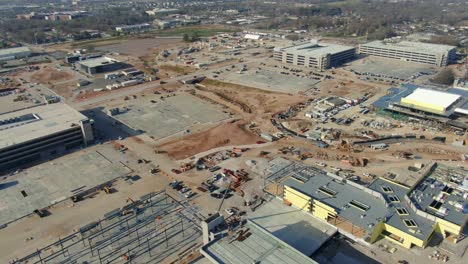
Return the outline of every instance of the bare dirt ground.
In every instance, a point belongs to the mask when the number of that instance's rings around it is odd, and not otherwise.
[[[55,92],[61,96],[62,96],[65,98],[69,98],[73,97],[73,88],[77,87],[76,86],[74,81],[69,81],[71,82],[68,82],[57,84],[52,85],[50,88]]]
[[[374,86],[360,82],[356,82],[341,80],[334,79],[330,80],[326,80],[322,82],[318,85],[326,94],[331,95],[339,96],[352,97],[352,98],[364,95],[366,93],[370,93],[375,90],[375,86]]]
[[[51,67],[47,66],[45,66],[45,67],[38,71],[34,73],[31,77],[31,81],[44,84],[48,84],[56,82],[71,80],[73,77],[73,75],[67,72],[61,71],[59,71]]]
[[[158,70],[159,70],[158,74],[161,79],[167,79],[171,76],[183,74],[187,74],[187,75],[194,72],[195,70],[194,68],[183,66],[179,66],[167,64],[163,64],[158,66]]]
[[[164,45],[176,45],[182,42],[180,37],[175,37],[173,38],[154,38],[140,39],[130,40],[124,41],[120,43],[97,47],[96,49],[100,51],[113,52],[120,53],[136,57],[139,57],[147,55],[157,48]]]
[[[204,87],[197,89],[196,92],[210,99],[220,103],[226,106],[238,114],[242,116],[244,120],[255,123],[262,131],[277,132],[270,122],[271,116],[277,112],[286,110],[290,106],[306,100],[306,97],[295,95],[291,95],[266,91],[254,88],[233,84],[210,80],[206,80],[201,83]]]
[[[176,159],[182,159],[187,158],[196,154],[213,148],[232,145],[243,145],[256,143],[255,142],[260,139],[246,128],[246,122],[242,121],[233,122],[221,124],[206,131],[194,134],[165,143],[159,146],[160,149],[167,152],[170,157]]]

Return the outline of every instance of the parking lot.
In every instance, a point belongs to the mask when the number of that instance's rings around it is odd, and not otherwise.
[[[360,78],[364,80],[373,80],[377,77],[377,80],[392,79],[401,81],[415,79],[423,75],[434,74],[436,69],[436,67],[428,65],[414,63],[382,58],[378,58],[370,56],[351,62],[350,65],[344,68],[361,75]]]

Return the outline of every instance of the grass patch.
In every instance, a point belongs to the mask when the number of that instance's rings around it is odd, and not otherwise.
[[[339,1],[329,2],[325,3],[325,5],[333,7],[342,7],[348,5],[353,5],[358,4],[362,1],[360,0],[342,0],[344,1]]]

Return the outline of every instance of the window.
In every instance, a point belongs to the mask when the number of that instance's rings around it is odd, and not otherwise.
[[[331,197],[336,195],[338,193],[326,187],[322,186],[321,188],[320,186],[318,190],[323,193],[329,196],[331,196]]]
[[[400,215],[407,215],[410,213],[405,209],[407,208],[403,208],[399,207],[401,208],[396,208],[397,213]]]
[[[450,187],[446,185],[443,189],[442,192],[449,194],[451,194],[453,192],[453,188]]]
[[[407,219],[403,220],[406,226],[412,228],[417,227],[417,226],[416,222],[412,219]]]
[[[349,206],[350,205],[361,210],[366,211],[370,209],[371,208],[367,205],[363,203],[359,202],[355,200],[353,200],[349,202]]]
[[[442,203],[436,200],[433,200],[429,206],[431,208],[435,210],[438,210],[442,205]]]
[[[393,193],[393,191],[391,187],[385,185],[380,188],[386,193]]]
[[[389,197],[388,195],[388,199],[391,201],[389,202],[396,203],[400,202],[399,198],[397,196],[391,195]]]

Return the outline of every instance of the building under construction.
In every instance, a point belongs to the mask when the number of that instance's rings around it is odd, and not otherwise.
[[[103,219],[83,226],[76,232],[66,237],[60,238],[56,241],[23,258],[10,261],[11,264],[79,263],[107,263],[153,263],[172,262],[182,260],[185,256],[194,252],[201,244],[201,230],[198,224],[198,216],[193,212],[193,208],[180,203],[163,191],[144,195],[138,200],[129,199],[127,205],[122,208],[113,210],[105,214]]]
[[[433,164],[427,167],[418,182],[412,186],[408,186],[383,178],[377,178],[369,186],[363,186],[341,177],[304,164],[292,163],[271,174],[266,180],[269,184],[265,184],[267,191],[283,199],[285,203],[296,207],[338,228],[339,232],[353,240],[373,243],[382,238],[387,239],[406,248],[417,247],[426,248],[436,232],[451,242],[456,243],[464,237],[463,231],[468,220],[465,213],[466,188],[464,182],[466,173],[464,169],[447,168]]]

